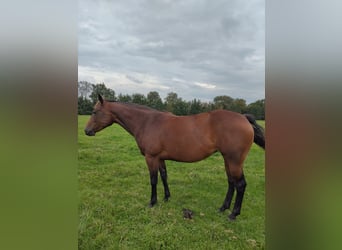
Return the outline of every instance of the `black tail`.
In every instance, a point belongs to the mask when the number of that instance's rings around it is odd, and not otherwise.
[[[254,130],[254,143],[256,143],[256,144],[264,149],[265,149],[265,141],[264,130],[261,126],[257,124],[255,119],[253,115],[247,114],[245,114],[245,116],[249,122],[252,126]]]

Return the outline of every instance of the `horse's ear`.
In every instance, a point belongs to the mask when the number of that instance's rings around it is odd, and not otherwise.
[[[102,105],[104,101],[102,96],[99,94],[98,95],[98,100],[99,100]]]

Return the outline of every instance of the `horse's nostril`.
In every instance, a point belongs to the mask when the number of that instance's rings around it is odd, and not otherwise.
[[[94,131],[90,129],[86,129],[84,130],[86,135],[91,136],[95,135]]]

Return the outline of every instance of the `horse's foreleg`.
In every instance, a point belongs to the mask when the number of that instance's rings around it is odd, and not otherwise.
[[[145,157],[149,170],[150,174],[151,192],[151,198],[149,206],[151,207],[155,205],[157,201],[157,188],[158,176],[159,160],[153,157],[147,156]]]
[[[151,190],[151,198],[149,206],[152,207],[156,204],[157,200],[157,189],[158,175],[158,171],[152,171],[154,172],[150,172],[150,176]]]
[[[235,220],[236,216],[240,214],[243,198],[246,186],[247,184],[244,175],[242,174],[241,178],[237,181],[235,183],[235,187],[237,191],[237,192],[236,198],[234,206],[232,213],[227,217],[231,220]]]
[[[167,181],[167,172],[165,162],[166,161],[162,160],[160,162],[159,169],[160,175],[163,183],[165,196],[164,197],[164,201],[168,201],[169,197],[170,197],[170,193]]]

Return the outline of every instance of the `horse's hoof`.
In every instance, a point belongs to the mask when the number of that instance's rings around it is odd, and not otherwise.
[[[169,197],[165,197],[164,200],[164,202],[168,202],[169,201]]]
[[[228,218],[230,221],[235,221],[236,219],[236,215],[234,215],[233,213],[229,215]]]
[[[218,209],[218,212],[224,212],[227,208],[226,209],[223,205],[222,207]]]
[[[158,202],[150,202],[149,204],[149,208],[151,208]]]

